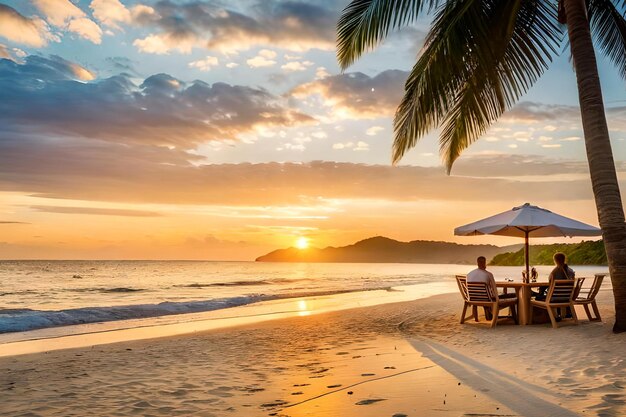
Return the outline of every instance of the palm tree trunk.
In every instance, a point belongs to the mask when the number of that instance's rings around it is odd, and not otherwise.
[[[569,38],[577,80],[584,135],[593,191],[607,255],[615,302],[616,317],[613,332],[626,332],[626,225],[606,119],[595,54],[586,9],[585,0],[562,0],[566,18]]]

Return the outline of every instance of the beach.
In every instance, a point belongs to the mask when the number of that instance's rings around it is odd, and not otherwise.
[[[447,293],[416,300],[286,318],[169,337],[131,341],[0,358],[0,398],[4,415],[29,416],[109,415],[278,416],[457,416],[470,415],[569,416],[582,415],[617,416],[625,414],[626,362],[623,357],[626,335],[612,335],[612,293],[604,288],[597,297],[604,322],[588,322],[582,313],[579,327],[565,322],[556,331],[547,325],[517,326],[504,319],[492,330],[485,322],[457,324],[462,304],[458,293]]]

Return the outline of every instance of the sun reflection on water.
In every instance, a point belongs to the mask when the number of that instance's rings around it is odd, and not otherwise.
[[[298,315],[301,316],[307,316],[311,314],[311,312],[308,307],[307,302],[306,300],[300,300],[297,302],[298,310],[299,310]]]

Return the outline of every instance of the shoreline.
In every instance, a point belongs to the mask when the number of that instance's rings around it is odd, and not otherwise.
[[[313,315],[362,307],[413,300],[455,291],[456,284],[451,282],[444,283],[431,283],[394,287],[384,290],[353,291],[291,298],[281,298],[203,312],[169,315],[136,319],[91,323],[79,325],[51,327],[23,332],[13,332],[0,334],[0,357],[35,353],[63,349],[69,349],[106,344],[184,335],[192,333],[253,324],[299,316]]]
[[[3,403],[10,414],[16,415],[29,410],[40,415],[66,415],[69,406],[77,413],[88,410],[91,415],[173,414],[217,416],[239,413],[248,416],[331,416],[340,414],[346,416],[425,415],[456,416],[467,414],[536,416],[551,415],[567,417],[576,415],[619,416],[625,413],[626,363],[622,356],[626,335],[611,334],[612,309],[610,292],[603,289],[598,298],[604,323],[588,322],[583,318],[577,327],[564,322],[558,330],[545,325],[515,326],[503,319],[494,330],[484,321],[459,325],[458,318],[462,304],[458,293],[437,295],[417,300],[300,316],[175,336],[0,358],[0,387],[4,387]]]

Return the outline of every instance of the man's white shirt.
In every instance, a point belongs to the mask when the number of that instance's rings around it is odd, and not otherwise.
[[[466,278],[468,282],[482,282],[486,283],[490,286],[492,290],[492,294],[496,295],[498,292],[493,274],[491,272],[478,268],[473,270],[468,273]]]

